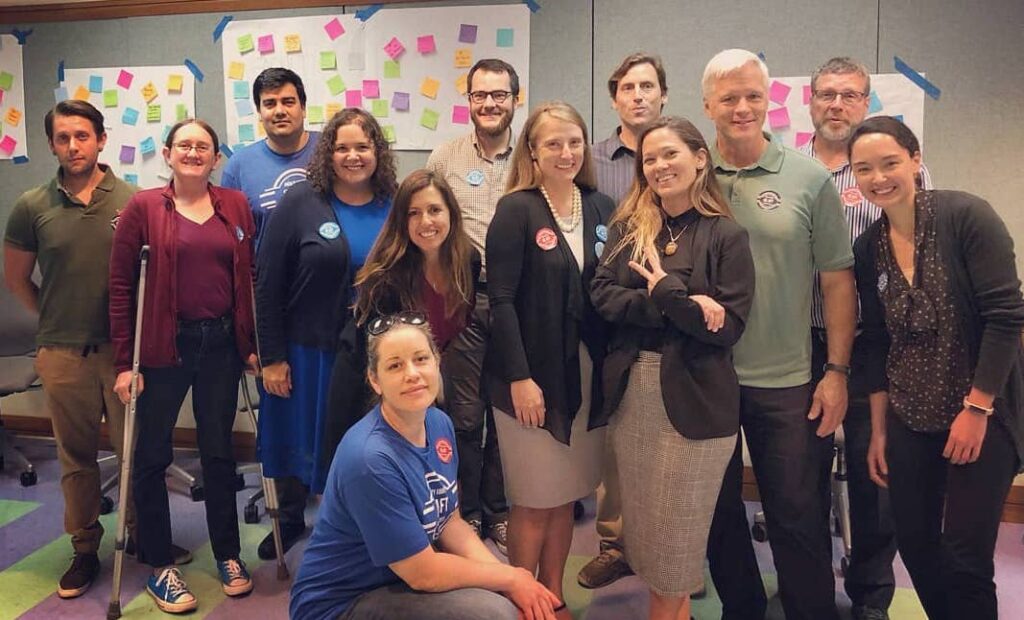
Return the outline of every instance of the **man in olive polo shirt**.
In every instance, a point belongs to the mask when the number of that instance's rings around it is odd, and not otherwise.
[[[734,217],[748,232],[756,269],[755,297],[744,333],[734,349],[734,361],[741,389],[740,421],[761,496],[785,615],[788,620],[837,620],[829,522],[832,436],[846,412],[848,366],[855,325],[856,303],[851,246],[839,196],[827,169],[812,158],[784,146],[762,130],[768,106],[768,70],[762,61],[749,51],[733,49],[720,52],[707,64],[703,79],[704,109],[717,131],[710,150],[717,177]],[[742,464],[739,442],[723,482],[710,534],[708,550],[712,576],[723,601],[723,619],[764,617],[766,599],[752,546],[741,494]],[[819,271],[828,337],[828,357],[823,378],[811,392],[811,308],[813,273]]]

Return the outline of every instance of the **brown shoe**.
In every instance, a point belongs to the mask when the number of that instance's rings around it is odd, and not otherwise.
[[[602,550],[600,554],[585,565],[578,574],[578,582],[581,587],[591,589],[607,586],[621,578],[634,574],[621,552],[614,550]]]
[[[57,593],[60,598],[66,599],[78,597],[85,593],[89,588],[99,572],[100,562],[96,553],[76,553],[71,565],[61,578],[58,585]]]

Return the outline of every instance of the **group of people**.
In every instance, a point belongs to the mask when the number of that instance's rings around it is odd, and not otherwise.
[[[50,146],[61,165],[54,181],[19,198],[5,233],[5,281],[40,318],[38,364],[56,434],[74,560],[57,587],[62,598],[83,594],[99,572],[99,478],[95,461],[100,423],[106,417],[118,453],[135,340],[142,346],[128,550],[153,569],[146,591],[168,613],[192,610],[199,604],[175,566],[191,559],[172,539],[164,470],[172,462],[171,433],[185,393],[192,388],[210,537],[224,592],[240,596],[254,587],[240,555],[231,436],[239,381],[246,366],[262,376],[257,458],[277,484],[285,551],[304,534],[307,498],[323,497],[292,591],[290,610],[294,618],[570,618],[561,585],[573,533],[573,504],[597,490],[598,555],[578,572],[580,586],[597,589],[634,572],[650,587],[650,619],[687,619],[707,562],[727,620],[764,618],[767,603],[741,494],[744,438],[762,500],[786,618],[837,618],[829,520],[833,435],[842,424],[848,453],[853,551],[845,583],[856,620],[884,620],[895,590],[892,563],[898,548],[929,618],[997,617],[993,556],[1002,503],[1024,454],[1021,351],[1024,310],[1010,235],[989,204],[964,192],[934,191],[915,136],[898,118],[867,118],[871,78],[864,65],[846,57],[829,59],[811,77],[813,139],[798,153],[762,129],[768,105],[768,69],[757,55],[733,48],[709,60],[701,84],[705,113],[716,129],[710,141],[687,119],[662,115],[669,88],[660,58],[643,52],[626,57],[607,83],[620,126],[592,148],[585,121],[571,105],[555,100],[533,108],[517,137],[511,128],[520,87],[514,67],[499,59],[479,60],[467,75],[472,131],[435,149],[425,166],[399,182],[393,154],[376,119],[358,108],[342,109],[317,133],[304,129],[306,96],[300,77],[288,69],[268,68],[254,81],[252,94],[268,137],[230,157],[218,187],[209,179],[221,156],[216,132],[203,120],[187,119],[171,128],[162,153],[173,175],[167,187],[135,191],[97,160],[106,140],[101,113],[80,100],[59,103],[44,119]],[[143,307],[135,308],[141,246],[151,247]],[[277,552],[269,535],[257,550],[267,560]],[[43,277],[38,288],[30,278],[37,260]],[[502,564],[480,538],[509,556]]]

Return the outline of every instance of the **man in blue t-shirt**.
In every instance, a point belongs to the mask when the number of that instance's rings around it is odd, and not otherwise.
[[[305,131],[306,93],[301,78],[291,70],[284,68],[268,68],[259,74],[253,83],[253,96],[267,138],[240,150],[230,157],[222,174],[221,185],[242,191],[246,196],[253,213],[256,229],[255,242],[257,250],[270,217],[270,210],[274,209],[288,188],[307,178],[306,168],[320,133]],[[309,492],[299,478],[285,477],[276,479],[283,550],[288,551],[305,531],[304,512]],[[267,560],[277,557],[272,534],[268,534],[258,547],[258,557]]]

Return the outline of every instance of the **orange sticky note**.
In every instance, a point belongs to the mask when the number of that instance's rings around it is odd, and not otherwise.
[[[22,114],[18,109],[12,107],[9,108],[7,113],[5,119],[8,124],[12,126],[17,126],[21,120]]]
[[[228,73],[228,78],[232,80],[240,80],[244,79],[245,65],[241,62],[234,61],[229,64]]]
[[[468,48],[460,48],[455,50],[454,65],[457,68],[469,68],[473,65],[472,56],[472,51]]]
[[[80,85],[75,91],[73,98],[74,100],[88,101],[90,93],[89,89],[85,85]]]
[[[168,76],[167,91],[170,93],[181,93],[183,88],[183,76],[178,74],[172,74]]]
[[[461,74],[457,79],[455,83],[457,89],[460,95],[466,95],[468,90],[468,74]]]
[[[516,103],[517,107],[521,107],[525,104],[526,96],[525,90],[520,90]]]
[[[301,52],[302,47],[301,44],[301,39],[299,34],[287,34],[284,38],[285,53],[294,53]]]
[[[420,88],[420,93],[429,98],[436,99],[440,85],[439,81],[430,77],[426,77],[422,82]]]
[[[156,88],[152,82],[148,82],[145,86],[142,87],[142,94],[144,99],[147,103],[151,102],[157,97],[158,93]]]
[[[325,116],[327,120],[330,120],[332,117],[343,109],[342,105],[340,103],[332,102],[326,104],[325,109]]]

